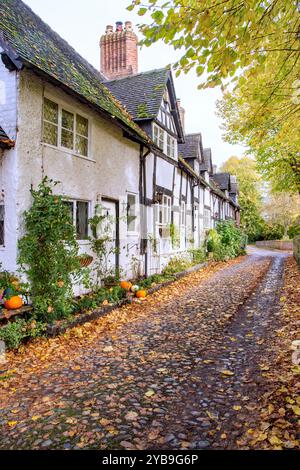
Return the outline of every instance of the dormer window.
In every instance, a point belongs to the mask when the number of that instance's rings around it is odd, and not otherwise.
[[[168,156],[173,159],[177,159],[177,140],[173,137],[166,131],[162,129],[162,128],[155,124],[153,124],[153,140],[156,145]]]
[[[154,124],[153,131],[153,140],[156,145],[162,150],[164,150],[164,131],[159,126],[155,125]]]

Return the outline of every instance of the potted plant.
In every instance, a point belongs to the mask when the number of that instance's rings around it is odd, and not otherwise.
[[[81,267],[87,267],[92,263],[94,258],[93,257],[87,253],[84,253],[78,256],[78,258],[79,262]]]

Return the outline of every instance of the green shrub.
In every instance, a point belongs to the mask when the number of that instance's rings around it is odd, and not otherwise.
[[[205,262],[206,258],[206,254],[204,249],[202,248],[196,248],[198,249],[193,249],[189,250],[190,256],[191,254],[192,262],[194,265],[199,264]]]
[[[287,232],[288,235],[290,239],[294,239],[295,237],[300,236],[300,226],[298,225],[292,225],[294,226],[290,226]]]
[[[282,225],[278,224],[269,224],[265,223],[263,227],[261,235],[261,240],[281,240],[284,234],[284,228]]]
[[[190,260],[187,256],[181,256],[177,255],[177,256],[172,257],[162,272],[163,275],[170,275],[183,271],[192,266],[192,264]]]
[[[0,329],[0,339],[4,341],[8,349],[17,349],[23,341],[38,337],[43,335],[47,328],[46,324],[32,320],[28,321],[19,318],[14,321],[9,323]]]
[[[213,258],[217,261],[221,261],[230,259],[238,256],[243,253],[244,238],[243,234],[233,221],[223,221],[218,223],[217,228],[209,231],[207,242],[207,251],[213,253]]]
[[[215,229],[211,229],[208,234],[207,243],[207,251],[210,253],[215,253],[218,249],[220,245],[221,241],[220,242],[220,237],[218,233]]]

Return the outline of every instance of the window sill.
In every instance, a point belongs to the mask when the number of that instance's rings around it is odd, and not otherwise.
[[[70,150],[66,149],[62,147],[53,146],[53,145],[42,142],[41,141],[41,145],[55,150],[72,156],[73,157],[79,158],[84,160],[88,162],[96,163],[96,160],[93,159],[89,157],[86,157],[82,155],[76,153]]]
[[[139,233],[137,232],[129,232],[128,230],[127,235],[129,237],[138,237],[139,235]]]

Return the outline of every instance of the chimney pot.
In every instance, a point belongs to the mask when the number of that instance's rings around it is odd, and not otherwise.
[[[105,34],[106,32],[106,34],[110,34],[113,33],[113,26],[111,25],[107,25],[106,28]]]
[[[132,22],[130,21],[126,21],[125,24],[125,30],[127,31],[131,31],[133,30],[132,26]]]
[[[123,30],[123,22],[119,21],[117,22],[116,23],[116,32],[122,32]]]

